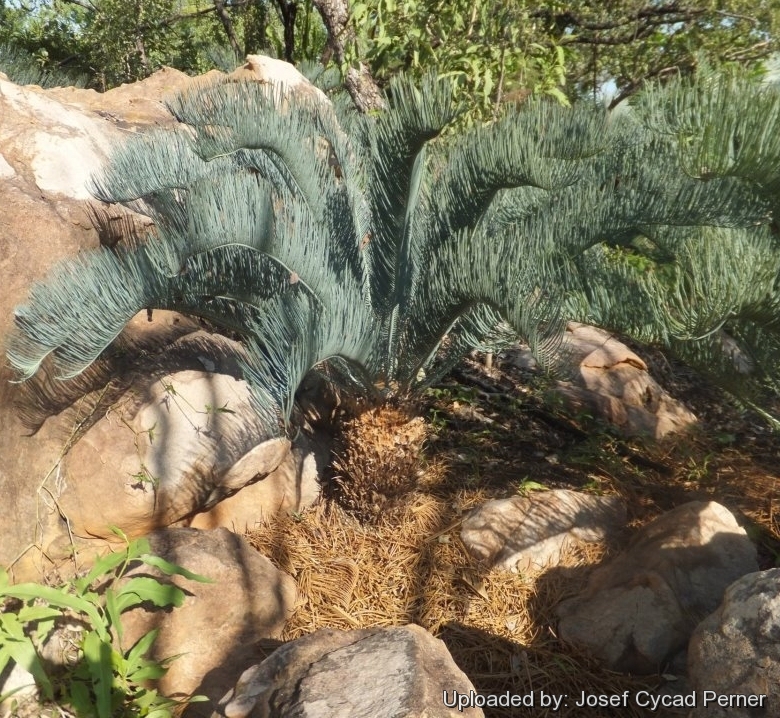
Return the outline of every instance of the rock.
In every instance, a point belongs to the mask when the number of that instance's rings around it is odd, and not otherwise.
[[[563,640],[586,649],[614,670],[642,674],[656,673],[684,647],[697,623],[716,608],[727,586],[741,576],[757,569],[756,552],[745,532],[726,508],[714,502],[690,502],[664,514],[638,531],[624,552],[593,572],[586,589],[581,595],[562,602],[558,608],[558,636]]]
[[[39,692],[33,676],[30,672],[17,663],[12,663],[9,670],[4,670],[0,682],[0,696],[9,696],[4,700],[0,701],[0,718],[15,718],[19,715],[33,715],[32,711],[39,708]]]
[[[33,282],[43,279],[56,262],[99,245],[99,235],[92,222],[86,197],[89,175],[123,137],[139,128],[173,123],[173,119],[159,99],[193,81],[182,73],[164,72],[165,84],[157,77],[103,94],[66,87],[47,91],[36,87],[20,87],[0,78],[0,145],[3,157],[0,181],[0,275],[4,292],[0,293],[0,342],[4,343],[13,321],[13,307],[23,302]],[[0,373],[0,492],[4,498],[4,510],[17,519],[3,522],[0,528],[0,566],[13,565],[14,580],[36,580],[48,562],[35,547],[68,540],[67,529],[50,497],[36,490],[45,479],[54,486],[59,476],[59,462],[68,447],[74,424],[72,416],[60,417],[55,414],[33,436],[14,408],[22,393],[22,387],[8,382],[12,378],[3,361]],[[43,537],[35,531],[40,524]]]
[[[297,716],[324,718],[348,716],[442,718],[446,716],[483,716],[482,709],[446,707],[444,699],[451,703],[455,693],[468,695],[474,689],[468,679],[454,663],[444,644],[419,626],[409,625],[403,627],[366,629],[351,631],[323,629],[280,647],[263,662],[248,669],[241,677],[236,686],[224,696],[212,718],[283,718]]]
[[[0,179],[7,179],[13,177],[16,173],[14,169],[9,165],[4,156],[0,153]]]
[[[32,284],[45,278],[56,262],[103,244],[114,245],[122,232],[95,228],[94,216],[109,213],[108,225],[149,224],[148,219],[114,207],[107,209],[89,200],[89,177],[121,141],[132,134],[176,125],[176,121],[166,108],[163,100],[183,90],[225,76],[216,72],[194,79],[176,70],[164,69],[143,81],[101,93],[75,88],[20,87],[0,76],[0,282],[0,343],[6,340],[13,321],[13,308],[24,302]],[[49,558],[70,556],[71,540],[65,519],[47,491],[59,494],[66,480],[72,487],[76,474],[86,475],[90,467],[69,459],[70,478],[64,477],[62,459],[89,432],[98,415],[89,417],[94,403],[103,415],[112,402],[97,402],[103,390],[110,387],[108,397],[117,402],[128,387],[128,367],[139,368],[134,362],[149,348],[148,339],[154,334],[155,351],[179,341],[179,359],[185,350],[181,338],[200,329],[197,324],[173,324],[181,319],[155,310],[153,322],[147,322],[145,311],[117,341],[128,359],[92,373],[80,384],[43,379],[41,385],[66,396],[44,416],[35,405],[37,423],[33,427],[16,412],[15,404],[29,405],[29,388],[8,382],[12,377],[5,364],[0,365],[0,488],[6,513],[16,518],[0,525],[0,566],[11,566],[14,581],[36,580],[50,567]],[[262,58],[255,63],[264,69],[259,81],[283,84],[286,92],[309,93],[309,86],[286,66]],[[190,370],[232,374],[218,365],[225,354],[219,347],[206,351],[195,341],[190,359],[203,358],[199,366],[185,366]],[[179,504],[194,505],[207,493],[208,501],[196,508],[202,511],[237,487],[227,492],[198,489],[196,497],[171,500],[174,515],[180,512]],[[137,517],[148,514],[149,490],[129,522],[144,530],[156,524]],[[107,455],[120,467],[138,456],[127,436],[121,440],[129,452],[120,458],[116,446]],[[105,520],[115,520],[115,512],[108,511],[94,521],[78,520],[85,531],[103,533]],[[99,442],[80,450],[92,459],[101,453]],[[102,429],[109,445],[125,428]],[[127,476],[120,476],[117,496],[127,499]],[[100,462],[104,475],[110,469],[106,456]],[[174,374],[181,366],[170,366],[163,373]],[[91,392],[85,413],[82,397]],[[78,396],[72,387],[83,390]],[[79,494],[88,496],[86,487]]]
[[[60,508],[69,519],[72,532],[80,536],[111,537],[113,527],[119,527],[130,537],[140,536],[209,508],[246,485],[273,472],[289,452],[289,440],[269,437],[250,408],[248,387],[245,382],[226,375],[184,371],[163,378],[148,387],[148,396],[140,408],[130,402],[116,406],[84,435],[66,455],[61,465],[63,486],[57,497]]]
[[[750,718],[757,715],[780,716],[780,568],[745,575],[729,586],[718,609],[697,626],[690,640],[688,651],[688,669],[690,682],[699,695],[698,706],[692,715],[710,718]],[[721,705],[712,700],[705,705],[706,691],[725,696],[739,696],[743,699],[732,699],[731,704]],[[760,696],[765,696],[762,702],[758,702]]]
[[[542,568],[559,562],[566,549],[576,543],[604,541],[619,530],[626,522],[625,508],[619,498],[611,496],[599,496],[566,490],[552,490],[541,492],[535,492],[528,496],[489,501],[469,513],[462,522],[461,538],[467,550],[477,559],[508,570],[525,571]]]
[[[538,362],[533,353],[528,345],[522,343],[518,343],[504,350],[500,354],[501,365],[507,363],[512,366],[523,371],[536,371],[539,367]]]
[[[296,595],[295,583],[291,577],[275,568],[271,562],[253,549],[245,539],[225,529],[202,531],[186,528],[160,530],[149,536],[152,551],[167,560],[213,580],[213,583],[201,583],[177,577],[170,579],[187,593],[183,606],[170,610],[133,609],[123,615],[124,638],[123,645],[126,650],[150,630],[158,628],[160,632],[152,649],[155,660],[180,655],[159,682],[159,689],[165,695],[198,694],[207,696],[212,702],[194,704],[187,715],[210,715],[217,702],[234,684],[243,671],[266,655],[261,647],[263,640],[279,635],[294,606]],[[146,574],[150,569],[145,566],[133,569],[128,575]]]
[[[246,56],[246,63],[231,75],[235,77],[251,77],[263,83],[269,83],[281,88],[287,97],[293,94],[310,98],[320,104],[331,105],[324,92],[310,83],[292,64],[281,60],[262,55],[250,55]]]
[[[588,325],[569,323],[563,342],[561,361],[572,369],[574,374],[573,382],[558,382],[554,394],[563,400],[569,411],[586,413],[599,417],[617,427],[623,434],[628,436],[645,435],[658,439],[672,433],[683,431],[696,422],[696,416],[681,403],[672,398],[650,375],[646,364],[640,357],[605,331]]]
[[[281,513],[297,512],[314,504],[321,494],[319,481],[330,455],[329,447],[323,435],[316,436],[312,439],[302,433],[293,443],[292,451],[286,453],[278,467],[264,478],[246,486],[237,493],[223,500],[207,512],[196,514],[188,524],[194,528],[208,528],[225,527],[237,532],[249,531],[265,518]]]

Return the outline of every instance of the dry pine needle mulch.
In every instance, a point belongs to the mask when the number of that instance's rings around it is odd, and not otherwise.
[[[336,484],[351,487],[341,503],[332,499],[297,515],[272,518],[247,535],[255,547],[298,582],[298,602],[282,638],[290,641],[322,628],[351,629],[419,624],[444,641],[454,659],[481,694],[525,694],[531,691],[580,696],[580,692],[613,694],[647,688],[649,682],[606,671],[589,658],[560,643],[553,633],[555,605],[584,586],[588,568],[600,560],[606,547],[574,548],[559,567],[532,576],[484,568],[467,554],[459,538],[460,520],[465,510],[502,494],[482,487],[465,488],[444,463],[423,465],[418,458],[426,437],[411,416],[390,407],[384,416],[369,412],[350,426],[351,439],[338,464],[344,475]],[[488,716],[515,715],[510,708],[485,709]],[[579,715],[572,699],[569,707],[558,710],[556,716]],[[620,715],[645,715],[639,709],[628,707]],[[536,707],[532,715],[545,716],[548,710]],[[600,716],[598,709],[589,709],[588,716]],[[403,476],[392,475],[400,465]],[[388,435],[380,436],[383,421]],[[401,494],[394,490],[402,485],[407,490]],[[418,459],[410,461],[412,451]]]
[[[606,671],[593,662],[564,648],[552,633],[554,606],[582,585],[581,567],[598,561],[600,550],[570,552],[562,569],[535,576],[484,570],[467,555],[458,537],[458,527],[441,534],[442,529],[458,521],[458,509],[439,498],[418,490],[410,498],[399,520],[364,524],[335,503],[321,505],[294,517],[288,516],[263,525],[248,536],[254,545],[298,582],[298,603],[282,638],[290,641],[324,627],[349,629],[419,624],[444,641],[457,664],[481,693],[525,693],[542,690],[555,694],[634,692],[648,686],[647,682]],[[463,496],[462,509],[487,497]],[[554,715],[578,715],[575,706]],[[513,715],[499,709],[491,715]]]
[[[750,413],[746,413],[690,371],[664,361],[648,362],[668,369],[658,380],[696,412],[701,424],[693,433],[656,445],[621,441],[593,426],[571,433],[571,419],[556,422],[544,400],[545,378],[509,367],[487,371],[476,361],[466,362],[469,373],[434,390],[427,406],[360,411],[346,425],[345,440],[334,462],[337,473],[328,499],[299,515],[275,518],[249,535],[256,548],[297,579],[300,599],[283,637],[289,641],[324,627],[343,629],[419,624],[444,641],[454,659],[481,694],[540,692],[570,696],[569,704],[556,712],[543,708],[485,709],[486,716],[582,716],[571,697],[652,690],[661,679],[637,679],[612,672],[555,638],[555,606],[583,588],[592,569],[621,545],[572,548],[559,566],[529,576],[485,568],[469,556],[458,538],[463,513],[489,499],[509,497],[535,481],[547,487],[615,493],[625,499],[632,528],[688,500],[717,500],[733,511],[756,544],[762,569],[780,564],[780,516],[775,495],[780,479],[780,439]],[[587,716],[659,716],[663,713],[631,705],[619,708],[588,708]],[[652,466],[665,465],[669,470],[659,474]]]

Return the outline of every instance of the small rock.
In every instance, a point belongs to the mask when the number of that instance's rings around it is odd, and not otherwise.
[[[655,673],[684,648],[696,624],[716,608],[727,586],[741,576],[757,569],[756,550],[731,513],[723,506],[714,502],[690,502],[668,512],[639,530],[625,551],[593,573],[586,589],[581,595],[562,602],[557,609],[559,617],[558,634],[561,639],[585,648],[615,670],[640,674]]]
[[[352,631],[324,629],[282,646],[263,662],[248,669],[220,702],[211,718],[342,718],[346,716],[380,718],[441,718],[460,716],[476,718],[483,715],[482,709],[467,707],[462,710],[444,705],[454,699],[455,693],[468,695],[474,688],[465,675],[455,664],[444,644],[419,626],[410,625],[402,627],[365,629]]]
[[[188,525],[194,528],[209,528],[224,527],[237,532],[244,532],[252,529],[265,518],[281,513],[296,512],[314,504],[320,494],[319,480],[329,457],[329,443],[324,434],[320,433],[311,438],[302,433],[293,443],[293,447],[276,469],[261,480],[248,485],[232,496],[222,501],[208,511],[194,516]]]
[[[612,496],[601,496],[566,490],[549,490],[528,496],[489,501],[469,513],[462,523],[461,538],[466,548],[475,558],[508,570],[519,571],[542,568],[558,562],[566,549],[575,543],[603,541],[622,527],[626,521],[625,509],[619,498]]]
[[[672,397],[650,376],[646,363],[637,355],[607,332],[595,327],[571,322],[567,327],[562,346],[560,362],[568,367],[573,377],[573,382],[559,382],[554,392],[572,412],[583,412],[607,421],[628,436],[646,435],[658,439],[669,434],[682,432],[696,422],[696,417],[683,404]]]
[[[501,352],[500,357],[502,364],[506,363],[518,369],[529,371],[538,369],[538,363],[529,346],[521,343],[519,343]]]
[[[12,661],[10,669],[4,670],[3,675],[0,679],[0,696],[8,696],[5,700],[0,701],[0,718],[14,718],[21,713],[23,715],[33,715],[32,710],[39,708],[39,692],[33,675],[20,665]]]
[[[717,610],[698,625],[691,638],[688,651],[688,667],[691,684],[698,691],[699,699],[694,716],[705,718],[751,718],[758,715],[767,716],[780,716],[780,569],[752,573],[741,578],[728,587]],[[724,706],[712,701],[704,706],[705,690],[719,695],[740,696]]]

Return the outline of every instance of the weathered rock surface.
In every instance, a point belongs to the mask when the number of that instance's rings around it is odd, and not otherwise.
[[[571,411],[587,413],[602,418],[615,426],[626,435],[647,435],[658,438],[685,430],[697,421],[695,415],[680,402],[674,399],[650,376],[646,363],[636,354],[605,331],[588,325],[570,323],[565,334],[562,351],[566,358],[565,363],[575,369],[573,382],[559,382],[555,392],[565,403]]]
[[[21,711],[23,715],[39,707],[39,692],[32,674],[16,662],[5,670],[0,678],[0,696],[9,696],[4,700],[0,702],[0,718],[15,718]]]
[[[176,124],[162,101],[204,80],[166,68],[144,81],[102,93],[72,88],[19,87],[0,76],[0,282],[0,342],[4,342],[13,323],[13,308],[24,302],[32,284],[45,278],[56,263],[79,252],[115,242],[124,224],[149,224],[148,219],[111,207],[107,227],[97,230],[92,219],[101,206],[89,199],[89,179],[115,147],[129,135]],[[0,566],[12,565],[14,580],[34,580],[50,565],[43,554],[67,556],[72,548],[67,527],[48,490],[58,495],[66,483],[73,490],[77,474],[86,475],[92,467],[69,458],[70,477],[64,475],[62,461],[99,417],[96,406],[103,415],[112,403],[98,402],[99,393],[111,383],[106,399],[118,400],[116,387],[127,387],[127,368],[153,344],[163,364],[169,357],[159,349],[180,341],[169,375],[181,369],[233,374],[219,365],[225,353],[202,339],[187,357],[197,363],[181,365],[184,337],[198,332],[199,324],[155,310],[153,321],[146,322],[145,312],[120,339],[126,358],[96,372],[75,387],[93,395],[85,406],[69,384],[46,379],[43,383],[50,394],[60,392],[65,396],[48,408],[45,416],[38,405],[35,426],[21,419],[13,405],[31,399],[19,385],[9,383],[10,375],[4,363],[0,366],[0,488],[4,504],[4,515],[16,517],[0,525]],[[278,83],[288,92],[314,93],[295,69],[271,58],[253,58],[240,72],[261,82]],[[82,451],[90,461],[98,457],[104,475],[115,461],[118,468],[139,457],[125,436],[119,443],[130,449],[122,458],[113,442],[127,428],[102,428],[106,447],[95,443],[101,430],[96,428]],[[127,474],[120,476],[119,496],[141,500],[130,523],[145,526],[150,491],[127,489]],[[100,487],[80,487],[78,494],[107,504],[109,484],[102,475]],[[147,447],[152,463],[160,464],[162,447]],[[209,500],[197,509],[207,509],[219,496],[221,488],[213,496],[208,488]],[[80,521],[87,534],[96,529],[92,522]],[[115,519],[115,514],[96,517],[101,524]],[[155,513],[167,504],[154,504]],[[171,514],[179,514],[181,507],[173,507]],[[191,473],[205,468],[192,466]]]
[[[745,575],[728,587],[717,610],[698,625],[691,638],[688,650],[688,671],[692,687],[698,691],[699,703],[693,715],[710,718],[751,718],[757,715],[780,716],[780,568]],[[718,694],[744,697],[724,706],[714,702],[704,705],[704,691],[713,691]],[[766,696],[761,705],[749,696]]]
[[[196,514],[189,522],[189,526],[196,528],[207,528],[225,527],[237,532],[244,532],[252,529],[264,519],[279,513],[297,512],[314,504],[320,494],[320,478],[330,457],[329,444],[323,435],[317,435],[312,439],[301,433],[293,443],[291,451],[286,452],[279,466],[263,479],[247,485],[237,493],[221,501],[209,511]]]
[[[188,517],[201,508],[208,508],[248,484],[273,472],[289,452],[289,441],[282,438],[269,438],[251,410],[246,382],[223,374],[183,371],[162,378],[148,387],[148,397],[140,407],[121,403],[85,433],[65,457],[61,465],[64,484],[58,499],[60,507],[69,518],[73,532],[82,536],[110,537],[112,525],[118,527],[130,536],[138,536]]]
[[[81,251],[99,246],[100,238],[92,223],[86,199],[89,174],[98,169],[114,145],[139,128],[172,124],[173,119],[161,102],[162,97],[186,87],[193,79],[175,70],[164,70],[145,81],[100,94],[93,91],[64,88],[45,90],[35,87],[20,87],[0,78],[0,146],[3,156],[0,183],[0,278],[4,290],[0,294],[0,341],[4,341],[13,322],[12,308],[24,301],[33,282],[43,279],[55,263]],[[55,483],[74,418],[53,416],[34,436],[13,409],[21,388],[8,382],[10,376],[3,361],[0,376],[0,490],[4,498],[4,514],[15,517],[14,521],[4,521],[0,533],[0,565],[6,566],[15,560],[14,573],[18,580],[37,578],[43,558],[30,546],[37,542],[46,546],[55,534],[67,538],[67,532],[52,501],[35,491],[47,475]],[[39,517],[47,538],[34,534]]]
[[[156,659],[181,654],[158,684],[161,692],[166,695],[195,693],[207,696],[212,702],[193,704],[188,715],[210,715],[219,699],[233,686],[243,671],[266,655],[260,646],[263,639],[278,636],[294,607],[296,595],[295,582],[249,545],[245,539],[225,529],[206,531],[184,528],[172,528],[153,533],[149,538],[154,553],[189,570],[212,579],[213,583],[200,583],[179,577],[169,578],[187,594],[183,605],[173,610],[155,610],[135,609],[123,615],[124,643],[127,649],[151,629],[161,630],[151,652]],[[133,569],[130,575],[144,574],[150,571],[148,566]]]
[[[568,490],[552,490],[541,492],[535,492],[528,496],[489,501],[473,510],[463,519],[460,537],[466,548],[474,557],[491,565],[514,571],[524,571],[542,568],[558,563],[566,549],[577,543],[601,542],[621,529],[626,519],[625,507],[618,497],[605,497]]]
[[[615,670],[643,674],[656,672],[685,646],[696,624],[716,608],[727,586],[740,577],[757,569],[756,552],[745,532],[726,508],[714,502],[690,502],[668,512],[639,530],[625,551],[593,573],[586,589],[581,595],[565,601],[557,609],[559,617],[558,634],[562,640],[585,648]]]
[[[246,671],[233,689],[224,696],[212,718],[287,718],[307,716],[322,718],[340,718],[347,716],[443,718],[447,716],[483,716],[482,709],[447,707],[444,702],[445,690],[450,702],[454,692],[468,694],[474,687],[454,663],[444,644],[419,626],[409,625],[404,627],[347,631],[323,629],[281,647],[264,661]]]

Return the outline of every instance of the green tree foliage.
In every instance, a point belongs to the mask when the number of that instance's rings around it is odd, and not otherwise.
[[[471,100],[473,117],[491,120],[501,102],[532,95],[553,95],[563,102],[598,92],[607,81],[616,83],[616,102],[638,90],[644,80],[694,71],[701,60],[716,66],[735,62],[756,68],[778,48],[776,41],[780,11],[772,0],[700,0],[661,2],[650,0],[556,0],[499,2],[484,0],[159,0],[27,0],[17,3],[6,0],[0,3],[0,42],[30,52],[45,71],[62,66],[91,78],[90,84],[101,88],[140,78],[166,64],[195,74],[216,67],[231,69],[245,54],[260,52],[298,63],[336,60],[343,70],[362,61],[383,86],[400,70],[419,78],[428,70],[457,79],[455,90]],[[332,19],[344,17],[327,32],[320,17],[327,9]],[[345,43],[345,53],[335,49]]]
[[[702,61],[713,67],[736,65],[759,70],[765,60],[778,50],[777,38],[780,27],[780,9],[773,0],[693,0],[689,2],[655,2],[647,0],[576,0],[564,3],[550,0],[537,5],[532,14],[549,33],[554,42],[566,43],[567,76],[571,91],[580,94],[597,92],[602,83],[612,81],[617,86],[613,102],[617,102],[637,91],[646,80],[693,73]]]
[[[291,101],[255,82],[221,81],[178,98],[171,110],[190,130],[137,137],[118,151],[94,186],[98,197],[146,212],[156,220],[156,234],[68,261],[32,289],[29,304],[19,307],[7,357],[24,380],[42,369],[65,379],[76,376],[97,359],[135,313],[145,308],[172,309],[198,315],[244,337],[247,351],[242,360],[261,416],[271,428],[288,424],[298,386],[309,371],[320,371],[355,392],[380,399],[425,387],[472,347],[490,347],[511,336],[523,336],[544,359],[567,318],[591,321],[663,344],[715,374],[753,384],[775,379],[778,369],[778,250],[773,234],[780,162],[780,93],[773,87],[729,78],[650,91],[634,106],[611,111],[583,102],[568,110],[551,101],[530,101],[490,125],[442,136],[442,130],[457,117],[450,80],[427,77],[419,87],[405,78],[390,82],[387,111],[368,117],[343,107],[337,114],[313,101]],[[616,261],[611,246],[646,258],[645,264]],[[755,371],[743,377],[734,369],[747,356]]]
[[[51,65],[43,58],[34,56],[18,46],[6,43],[0,43],[0,67],[12,82],[20,85],[33,84],[46,88],[66,85],[73,86],[84,86],[87,80],[86,76],[75,74]]]
[[[5,22],[0,30],[0,42],[34,56],[42,70],[49,72],[66,71],[71,74],[88,76],[90,85],[103,89],[124,82],[140,79],[164,64],[174,64],[180,57],[184,37],[170,34],[168,22],[177,4],[176,0],[97,0],[93,3],[57,3],[39,0],[26,5],[3,7],[2,17]]]
[[[459,78],[479,117],[490,117],[501,100],[522,98],[527,93],[552,95],[563,101],[599,91],[604,83],[615,82],[617,101],[631,95],[648,79],[692,72],[702,59],[713,65],[735,63],[756,66],[778,48],[776,39],[780,14],[775,2],[746,0],[673,2],[660,3],[649,0],[552,0],[500,3],[484,0],[350,0],[356,42],[352,57],[365,61],[381,83],[401,70],[418,75],[429,70]]]
[[[8,48],[0,58],[0,68],[14,70],[19,66],[18,55],[31,56],[39,72],[38,78],[60,77],[56,70],[66,70],[69,74],[61,78],[66,82],[73,76],[86,76],[89,85],[101,90],[143,78],[167,64],[187,72],[201,73],[213,68],[231,70],[249,53],[264,53],[298,62],[320,60],[328,37],[311,0],[288,1],[250,0],[227,2],[216,0],[61,0],[29,0],[18,5],[0,4],[0,45]],[[27,62],[24,72],[16,71],[22,81],[37,79]]]
[[[0,43],[5,48],[0,67],[3,71],[18,69],[25,58],[30,69],[30,59],[39,72],[46,72],[60,67],[73,57],[78,57],[86,50],[72,29],[79,24],[82,13],[77,6],[67,6],[56,8],[46,3],[35,2],[28,6],[1,0],[0,5]],[[29,69],[22,74],[22,79],[35,79]]]
[[[349,60],[365,62],[381,85],[401,71],[419,78],[428,71],[455,78],[456,94],[469,98],[473,108],[469,115],[487,119],[495,115],[502,100],[523,98],[527,93],[552,95],[565,104],[567,100],[561,89],[564,84],[564,50],[543,27],[540,21],[531,19],[531,7],[538,4],[524,2],[498,3],[487,0],[369,0],[351,2],[351,21],[354,32],[354,42]]]
[[[125,81],[134,81],[147,76],[164,64],[174,50],[169,40],[170,32],[164,21],[174,13],[175,0],[100,0],[84,29],[83,41],[92,51],[91,56],[101,87],[109,87]]]

